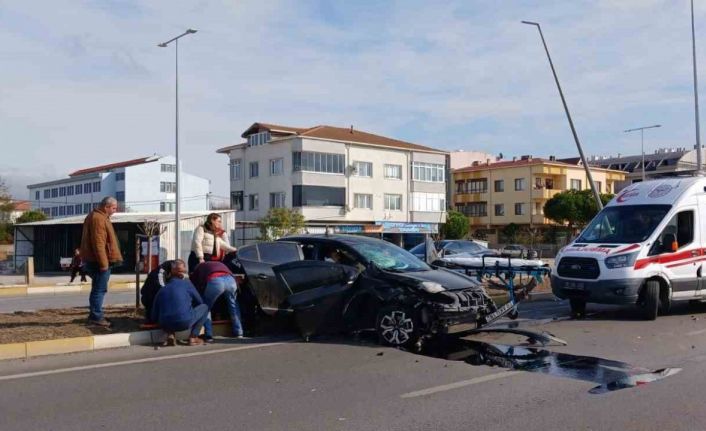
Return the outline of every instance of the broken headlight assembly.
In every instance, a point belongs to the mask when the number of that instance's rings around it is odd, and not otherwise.
[[[630,267],[634,265],[636,259],[639,252],[630,253],[614,256],[609,257],[605,259],[605,264],[607,268],[612,269],[622,268],[626,267]]]
[[[420,287],[426,292],[432,294],[442,292],[446,290],[441,284],[434,282],[429,281],[425,281],[421,283]]]

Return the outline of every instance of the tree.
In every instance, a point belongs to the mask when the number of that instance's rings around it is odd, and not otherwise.
[[[0,177],[0,243],[5,243],[12,242],[13,238],[13,227],[10,219],[14,206],[6,184],[4,178]]]
[[[304,229],[304,216],[299,212],[289,208],[271,208],[268,212],[266,216],[259,220],[260,240],[267,241],[271,241],[289,235],[298,233]]]
[[[18,224],[27,223],[46,220],[48,218],[44,212],[37,210],[31,210],[24,213],[17,218],[15,223]]]
[[[512,242],[510,243],[516,242],[518,234],[520,233],[520,226],[514,223],[511,223],[502,228],[501,232],[504,237],[505,241]]]
[[[557,194],[546,202],[544,209],[544,215],[551,220],[555,222],[566,226],[571,230],[585,226],[597,213],[598,209],[591,190],[569,190]],[[601,199],[604,205],[612,199],[613,195],[607,194],[601,194]]]
[[[465,215],[458,211],[450,210],[447,216],[446,222],[441,229],[442,236],[446,239],[460,239],[465,238],[469,230],[469,223],[468,219]]]

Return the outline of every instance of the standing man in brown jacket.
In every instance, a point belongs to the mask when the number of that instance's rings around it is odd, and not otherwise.
[[[121,253],[119,243],[110,218],[117,210],[117,201],[112,197],[105,197],[100,203],[84,220],[80,252],[86,267],[86,271],[92,279],[92,285],[89,300],[89,314],[88,323],[106,327],[110,327],[110,322],[104,318],[103,309],[104,297],[108,289],[108,284],[111,272],[111,266],[119,266],[123,259]]]

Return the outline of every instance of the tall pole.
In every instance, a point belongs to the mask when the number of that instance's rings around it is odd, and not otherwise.
[[[658,128],[662,126],[658,124],[657,125],[647,126],[624,130],[624,133],[628,133],[640,130],[641,134],[641,144],[642,166],[642,181],[645,181],[646,177],[645,170],[645,163],[644,140],[644,129]]]
[[[692,50],[693,70],[694,82],[695,116],[696,141],[697,159],[697,175],[701,174],[702,168],[702,148],[700,142],[700,131],[699,114],[698,93],[697,70],[695,40],[694,10],[693,0],[691,0],[691,17],[692,39]]]
[[[180,175],[181,170],[179,152],[179,88],[178,65],[178,42],[180,38],[187,35],[196,33],[198,30],[191,29],[187,29],[184,33],[157,46],[162,47],[167,47],[171,42],[175,42],[175,147],[176,169],[176,191],[175,214],[175,260],[180,258],[180,213],[181,207],[180,202],[181,198]]]
[[[539,23],[526,21],[521,22],[525,24],[536,26],[538,30],[556,83],[567,118],[583,165],[597,205],[598,209],[601,210],[603,206],[599,193],[594,182],[590,168],[587,162],[578,137],[562,90],[551,58]]]

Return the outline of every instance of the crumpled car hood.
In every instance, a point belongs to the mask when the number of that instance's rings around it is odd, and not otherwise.
[[[420,282],[427,281],[439,283],[447,290],[461,290],[476,287],[480,287],[480,283],[461,274],[442,269],[414,272],[397,273],[394,275],[419,281]]]

